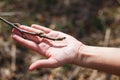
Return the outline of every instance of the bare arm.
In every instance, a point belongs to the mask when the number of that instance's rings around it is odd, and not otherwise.
[[[86,46],[81,47],[79,51],[77,60],[75,61],[76,63],[74,64],[79,65],[85,67],[96,69],[104,71],[110,73],[118,75],[120,75],[120,48],[114,48],[102,47],[88,46],[84,45]],[[81,59],[81,63],[80,61]]]
[[[61,66],[65,64],[73,64],[89,68],[96,69],[110,73],[118,75],[120,75],[120,49],[118,48],[113,48],[101,47],[89,46],[85,45],[73,37],[64,33],[57,31],[52,30],[48,28],[46,28],[42,26],[37,25],[33,25],[30,27],[24,26],[20,26],[21,29],[32,32],[44,32],[47,36],[55,38],[61,37],[65,37],[67,38],[62,41],[53,41],[48,39],[37,37],[39,36],[28,35],[30,34],[25,34],[26,38],[23,38],[19,31],[18,31],[14,29],[13,32],[13,36],[12,34],[13,39],[23,45],[24,45],[29,48],[33,50],[46,57],[46,59],[38,60],[31,64],[29,70],[34,70],[38,68],[52,68]]]

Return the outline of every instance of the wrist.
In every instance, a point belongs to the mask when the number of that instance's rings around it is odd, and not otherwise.
[[[86,45],[82,44],[80,44],[80,45],[77,52],[75,57],[74,62],[73,64],[77,65],[82,66],[84,62],[83,60],[85,60],[83,58],[84,54],[82,54],[82,49],[85,48]]]
[[[88,58],[93,54],[91,54],[87,51],[89,51],[89,47],[91,46],[83,45],[85,44],[81,45],[76,56],[76,58],[74,64],[80,66],[87,67],[87,62]]]

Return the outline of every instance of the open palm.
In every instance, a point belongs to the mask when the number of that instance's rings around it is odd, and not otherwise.
[[[12,34],[13,39],[29,48],[35,51],[36,51],[47,58],[47,59],[38,60],[31,64],[30,68],[28,69],[33,70],[39,68],[50,68],[57,67],[61,66],[65,64],[74,63],[74,61],[77,56],[78,51],[80,47],[83,44],[81,43],[77,40],[71,36],[61,32],[52,30],[48,28],[46,28],[42,26],[37,25],[33,25],[30,27],[24,26],[20,26],[20,28],[24,30],[38,33],[39,32],[43,32],[47,35],[46,36],[53,38],[65,37],[67,38],[61,41],[53,41],[48,39],[37,37],[39,36],[28,35],[30,34],[24,34],[25,38],[21,37],[24,35],[21,35],[18,31],[14,29],[13,32],[13,36]]]

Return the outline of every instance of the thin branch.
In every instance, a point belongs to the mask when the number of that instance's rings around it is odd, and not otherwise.
[[[0,16],[10,16],[21,15],[24,13],[22,12],[0,12]]]
[[[60,41],[65,39],[67,37],[57,38],[52,38],[47,36],[43,33],[42,32],[38,33],[30,32],[23,30],[19,28],[20,24],[18,23],[14,23],[10,22],[3,18],[1,16],[0,19],[1,20],[13,28],[14,28],[19,31],[23,36],[24,34],[24,33],[32,35],[42,37],[40,38],[44,38],[55,41]]]

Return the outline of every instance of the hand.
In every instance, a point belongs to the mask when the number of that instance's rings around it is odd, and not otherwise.
[[[24,34],[24,35],[17,31],[18,30],[13,29],[13,31],[12,38],[16,41],[33,50],[36,51],[47,58],[48,59],[38,60],[31,64],[31,67],[30,65],[29,70],[31,70],[31,71],[38,68],[52,68],[61,66],[65,64],[74,64],[75,60],[77,57],[77,56],[79,49],[83,44],[71,36],[61,32],[52,30],[48,28],[46,28],[42,26],[36,25],[35,24],[30,27],[24,26],[20,26],[20,28],[24,30],[38,33],[39,32],[44,32],[46,35],[47,36],[54,38],[62,37],[66,37],[67,38],[61,41],[54,41],[43,38],[40,38],[40,37],[27,34]],[[22,37],[24,36],[25,38]]]

